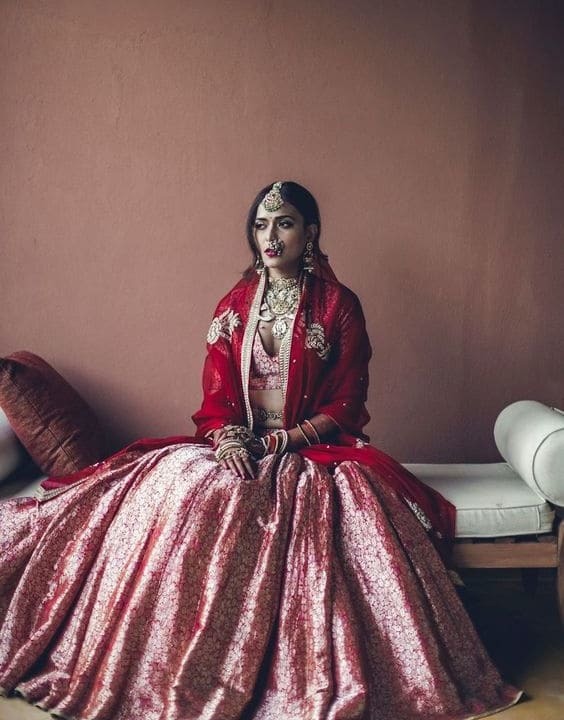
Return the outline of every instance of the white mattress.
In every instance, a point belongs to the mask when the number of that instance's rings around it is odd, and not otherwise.
[[[456,538],[481,538],[542,533],[550,532],[554,521],[554,510],[544,499],[523,481],[507,463],[486,464],[405,464],[405,467],[425,483],[439,492],[456,506]]]

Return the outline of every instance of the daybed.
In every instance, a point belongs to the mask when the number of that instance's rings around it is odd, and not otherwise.
[[[405,464],[422,481],[444,494],[457,508],[456,540],[453,551],[454,566],[461,568],[555,568],[559,612],[564,624],[564,524],[561,520],[564,506],[564,413],[534,401],[520,401],[510,405],[501,412],[495,424],[494,433],[496,443],[504,462],[475,464]],[[0,499],[33,495],[44,477],[71,473],[101,459],[107,454],[103,433],[92,412],[69,384],[44,361],[31,353],[22,352],[0,360]],[[42,472],[30,479],[26,472],[21,472],[22,444]]]

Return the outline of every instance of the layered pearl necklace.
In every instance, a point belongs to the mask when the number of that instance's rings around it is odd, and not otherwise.
[[[276,279],[269,279],[269,286],[266,292],[265,297],[260,309],[259,318],[265,322],[270,322],[274,321],[272,328],[272,336],[278,339],[282,339],[286,334],[294,317],[298,306],[300,295],[300,284],[298,278],[280,278]]]

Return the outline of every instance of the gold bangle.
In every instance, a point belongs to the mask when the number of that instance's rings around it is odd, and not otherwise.
[[[236,456],[243,458],[248,458],[250,455],[248,451],[245,448],[241,447],[240,448],[231,450],[225,453],[222,457],[222,459],[229,459]]]
[[[319,435],[314,425],[309,420],[305,419],[303,422],[310,428],[313,433],[316,444],[321,444],[321,440]]]
[[[298,423],[296,427],[300,431],[308,446],[311,446],[311,443],[307,435],[301,425]]]
[[[216,459],[218,462],[225,458],[230,453],[235,450],[242,449],[246,451],[246,449],[241,442],[234,440],[230,440],[228,439],[221,443],[215,451]]]

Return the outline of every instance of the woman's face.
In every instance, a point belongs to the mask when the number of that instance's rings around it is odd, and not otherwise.
[[[291,204],[285,202],[278,210],[271,212],[267,211],[262,203],[258,207],[254,225],[254,238],[258,251],[266,269],[271,277],[293,277],[299,274],[302,264],[302,256],[307,242],[315,239],[316,225],[311,225],[304,227],[303,215]]]

